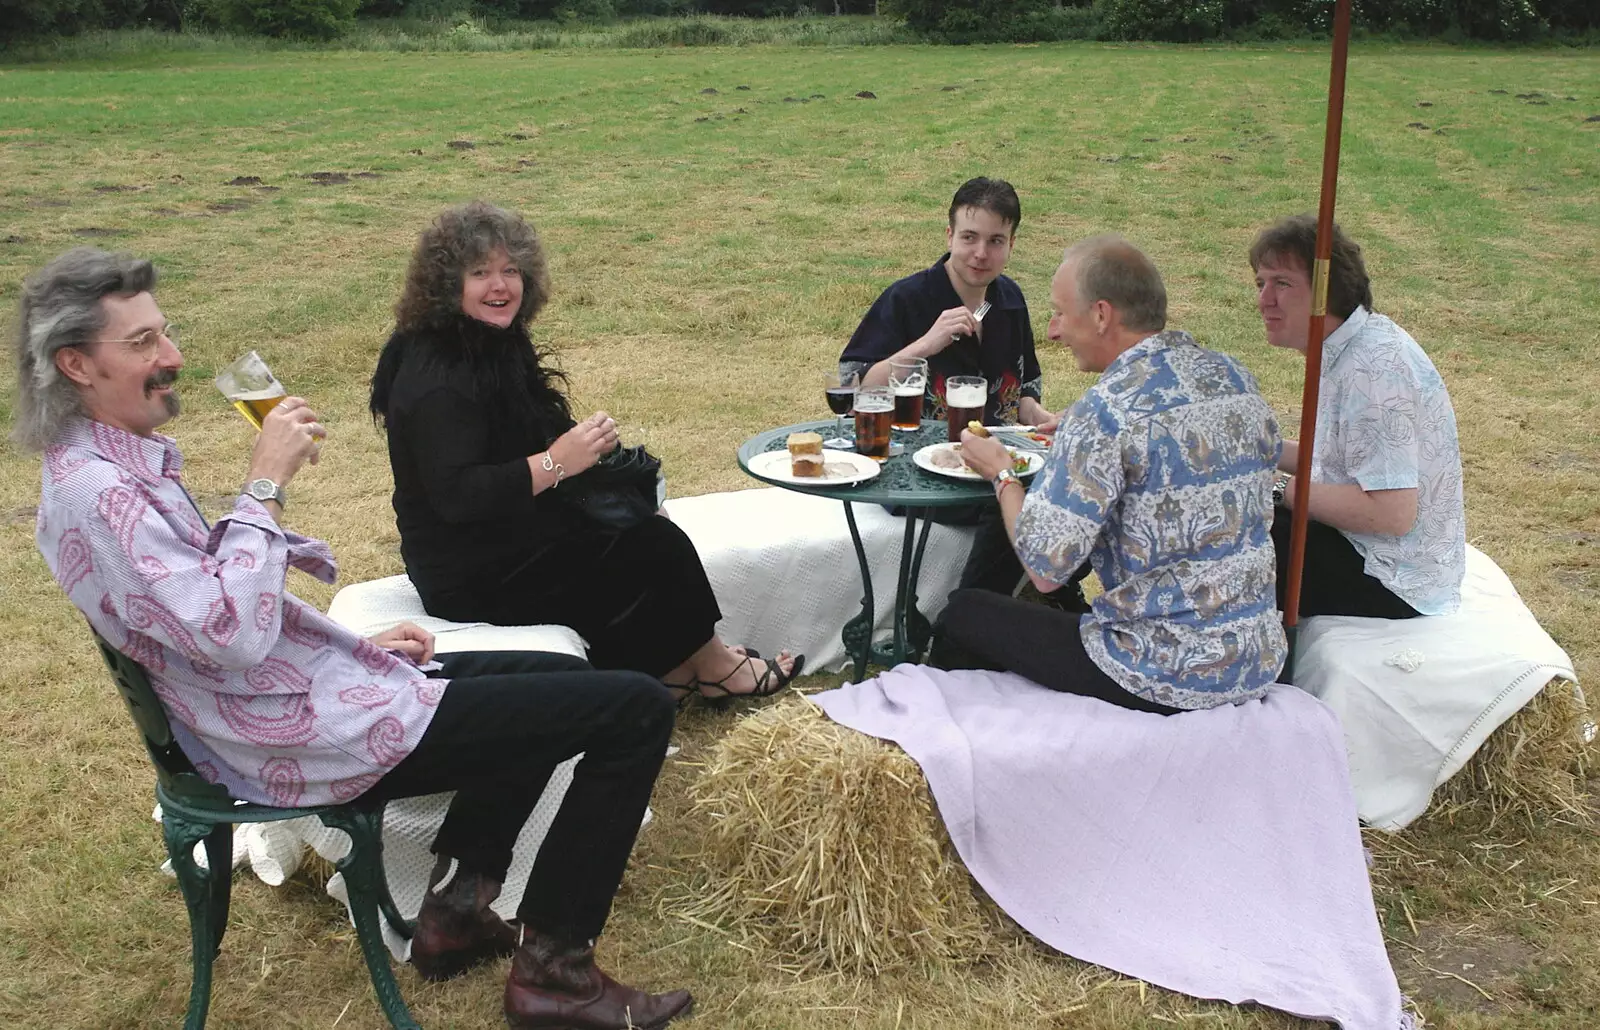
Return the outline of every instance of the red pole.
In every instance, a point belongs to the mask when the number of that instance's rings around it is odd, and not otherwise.
[[[1292,682],[1307,527],[1310,480],[1318,408],[1328,284],[1338,173],[1350,22],[1351,0],[1337,0],[1335,15],[1320,200],[1312,282],[1312,301],[1307,342],[1301,410],[1301,425],[1291,521],[1291,543],[1284,600],[1284,619],[1289,649],[1282,680]]]

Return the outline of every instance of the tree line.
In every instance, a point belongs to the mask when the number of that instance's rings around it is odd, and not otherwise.
[[[643,17],[714,15],[756,18],[844,15],[871,15],[899,20],[921,38],[941,43],[1030,42],[1076,39],[1194,42],[1219,39],[1279,39],[1320,35],[1328,32],[1333,8],[1332,0],[0,0],[0,40],[69,35],[87,30],[138,27],[218,30],[289,38],[334,39],[351,29],[358,17],[482,18],[591,23]],[[1354,22],[1361,29],[1377,33],[1445,40],[1527,41],[1553,37],[1593,41],[1600,32],[1600,0],[1354,0]]]

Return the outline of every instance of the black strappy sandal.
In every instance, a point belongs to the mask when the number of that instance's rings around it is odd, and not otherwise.
[[[714,707],[726,707],[733,699],[768,697],[780,692],[802,673],[806,656],[802,655],[794,656],[792,668],[788,673],[784,673],[776,659],[762,659],[766,668],[756,680],[755,688],[749,692],[732,692],[723,685],[747,665],[755,672],[755,662],[760,656],[747,654],[728,674],[718,681],[695,681],[696,692],[703,702]],[[712,694],[705,693],[707,688],[717,692]]]

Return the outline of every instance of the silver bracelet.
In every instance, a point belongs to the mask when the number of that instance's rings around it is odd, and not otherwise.
[[[564,468],[561,464],[554,462],[553,458],[548,450],[542,455],[541,462],[541,466],[544,470],[554,472],[555,476],[555,480],[552,484],[552,488],[558,487],[564,475]]]

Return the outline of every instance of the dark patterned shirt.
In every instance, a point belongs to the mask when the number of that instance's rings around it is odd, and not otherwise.
[[[951,376],[983,376],[988,380],[989,396],[984,419],[987,424],[1014,424],[1020,421],[1019,406],[1024,395],[1042,401],[1042,382],[1029,315],[1021,290],[1011,279],[1002,275],[990,284],[985,297],[992,306],[982,322],[982,338],[966,337],[929,358],[929,378],[923,418],[937,420],[945,418],[944,380]],[[945,269],[948,253],[929,268],[895,282],[882,293],[863,318],[840,358],[841,371],[861,374],[926,334],[943,311],[963,305]]]

